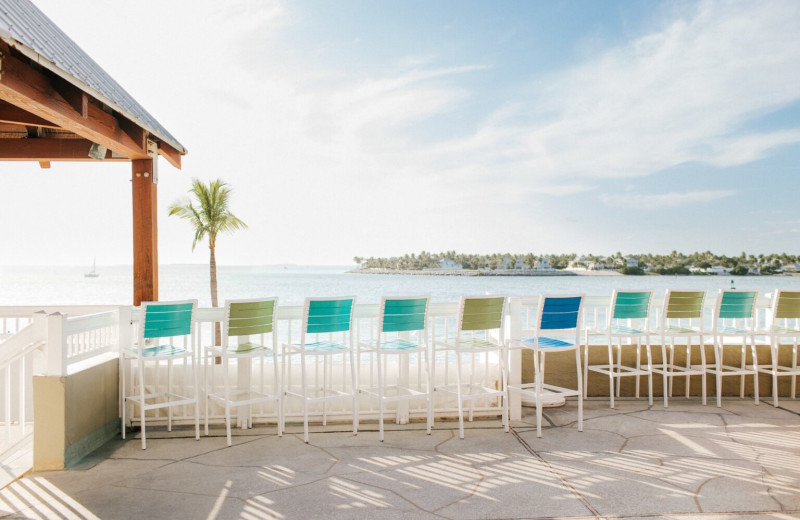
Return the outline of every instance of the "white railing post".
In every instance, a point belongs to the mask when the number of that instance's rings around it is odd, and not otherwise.
[[[117,346],[119,353],[125,348],[130,347],[132,343],[132,310],[130,306],[121,306],[118,310],[117,335]]]
[[[515,338],[522,338],[522,298],[512,297],[509,301],[508,313],[506,318],[507,322],[507,328],[506,341]],[[522,381],[522,362],[521,349],[510,350],[509,358],[508,377],[508,384],[513,385],[519,385]],[[509,399],[509,420],[521,420],[521,395],[517,392],[506,392]]]
[[[34,328],[33,331],[33,341],[35,342],[47,340],[48,328],[47,313],[43,310],[33,313],[32,318]]]
[[[65,342],[64,326],[65,316],[57,312],[47,316],[47,375],[52,376],[62,376],[66,375],[67,361],[67,350]]]
[[[132,308],[129,306],[120,306],[117,311],[117,350],[120,362],[119,367],[118,380],[119,388],[118,386],[119,396],[128,395],[127,389],[123,388],[123,381],[124,379],[122,371],[125,370],[123,349],[130,347],[132,344]],[[122,416],[122,408],[125,404],[120,398],[120,405],[119,412],[121,418]],[[132,382],[127,382],[128,388],[132,388]],[[121,425],[124,428],[128,425]]]

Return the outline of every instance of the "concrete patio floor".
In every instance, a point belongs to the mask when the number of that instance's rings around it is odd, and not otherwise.
[[[379,443],[375,424],[366,423],[356,438],[343,427],[316,428],[308,445],[302,442],[302,429],[294,426],[280,439],[269,426],[236,433],[233,447],[225,447],[224,429],[219,428],[197,442],[188,430],[169,433],[148,429],[148,450],[142,451],[138,438],[117,439],[69,470],[29,475],[0,491],[0,513],[12,518],[193,519],[216,518],[451,518],[455,519],[512,518],[800,518],[800,401],[783,400],[779,409],[729,397],[722,408],[674,398],[665,410],[658,401],[649,409],[645,400],[619,400],[615,411],[608,408],[607,400],[586,401],[584,432],[576,430],[576,400],[545,412],[547,423],[541,439],[536,438],[534,410],[525,409],[525,416],[506,435],[495,420],[470,423],[465,440],[458,440],[456,422],[438,422],[432,435],[426,436],[422,423],[387,429],[385,443]]]

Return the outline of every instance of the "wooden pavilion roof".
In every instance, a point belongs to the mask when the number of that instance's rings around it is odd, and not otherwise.
[[[167,130],[29,0],[0,0],[0,161],[38,161],[43,168],[49,168],[52,161],[123,161],[132,163],[133,261],[133,303],[158,300],[157,161],[158,154],[177,168],[181,168],[181,157],[188,152]]]
[[[188,150],[74,42],[29,0],[0,0],[0,160],[39,161],[44,168],[52,161],[91,161],[89,151],[94,143],[107,149],[105,160],[126,161],[150,158],[155,150],[176,168],[181,167],[181,158]]]

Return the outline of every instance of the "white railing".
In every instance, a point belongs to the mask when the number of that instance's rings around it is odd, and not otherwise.
[[[44,349],[46,342],[46,314],[42,312],[29,316],[26,325],[0,343],[0,392],[3,396],[0,400],[0,415],[2,422],[0,429],[0,457],[4,457],[32,435],[33,427],[33,373],[41,368],[45,356]]]
[[[48,315],[47,320],[48,366],[47,375],[66,375],[80,369],[82,362],[94,362],[100,355],[118,352],[119,310],[81,316],[69,317],[58,312]]]
[[[8,333],[0,337],[0,456],[9,452],[29,438],[33,431],[33,378],[34,374],[66,375],[71,371],[78,370],[82,361],[93,362],[99,354],[116,355],[118,344],[116,337],[118,314],[115,310],[107,310],[100,314],[71,317],[59,312],[82,313],[99,310],[94,306],[69,306],[65,307],[0,307],[0,323]],[[113,307],[106,306],[101,308],[108,309]]]

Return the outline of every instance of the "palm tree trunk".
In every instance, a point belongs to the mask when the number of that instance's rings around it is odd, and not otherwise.
[[[217,272],[215,253],[215,247],[210,245],[210,286],[212,307],[218,307],[218,295]],[[215,345],[221,345],[221,326],[220,322],[215,322]]]

